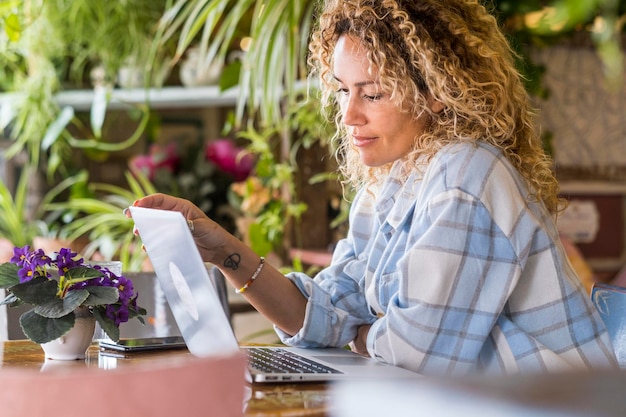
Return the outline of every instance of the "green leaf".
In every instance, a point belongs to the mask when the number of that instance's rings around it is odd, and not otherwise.
[[[138,307],[134,308],[131,306],[129,306],[129,319],[136,318],[144,325],[145,325],[145,321],[143,316],[147,315],[147,310],[144,308],[137,306]]]
[[[70,269],[65,273],[66,278],[73,283],[77,283],[89,280],[95,278],[102,277],[104,274],[100,271],[90,267],[80,266],[82,267],[78,267]]]
[[[119,289],[112,287],[91,286],[84,289],[89,292],[89,296],[83,303],[83,305],[90,306],[95,306],[99,305],[112,304],[116,303],[119,299]]]
[[[111,339],[116,342],[119,341],[120,335],[119,328],[116,326],[114,321],[108,318],[105,314],[105,307],[98,307],[93,309],[93,314],[100,326]]]
[[[67,106],[62,109],[60,114],[57,119],[50,124],[41,143],[42,150],[47,151],[57,140],[61,134],[73,118],[74,116],[74,110],[71,106]]]
[[[16,42],[20,39],[23,28],[19,18],[16,14],[12,13],[7,16],[6,21],[4,27],[5,32],[9,38],[10,42]]]
[[[38,276],[29,281],[12,286],[9,289],[13,294],[25,303],[36,305],[44,304],[52,301],[56,299],[57,285],[57,281]]]
[[[108,97],[109,95],[107,89],[103,87],[97,87],[94,89],[94,93],[90,116],[92,130],[96,138],[102,138],[102,127],[104,123],[108,102]]]
[[[251,246],[256,253],[258,253],[262,256],[266,256],[273,248],[271,242],[267,239],[265,231],[262,226],[258,223],[254,223],[249,226],[249,237],[251,244]]]
[[[220,77],[219,84],[220,90],[223,91],[238,85],[241,69],[241,61],[237,60],[224,68]]]
[[[56,297],[48,302],[37,305],[34,309],[35,313],[44,317],[51,318],[59,318],[69,314],[82,304],[89,297],[89,292],[84,289],[79,289],[77,290],[69,291],[63,299],[58,298]]]
[[[5,297],[5,299],[0,302],[0,305],[3,305],[16,306],[22,303],[20,301],[14,294],[10,293]]]
[[[60,318],[47,318],[37,314],[33,309],[20,316],[20,325],[25,335],[31,340],[36,343],[46,343],[56,339],[64,335],[71,330],[75,323],[75,316],[73,312]]]
[[[7,288],[19,284],[19,280],[18,273],[19,267],[12,263],[4,263],[0,265],[0,288]]]
[[[32,238],[29,223],[25,218],[26,206],[26,199],[28,195],[29,187],[29,178],[32,178],[32,170],[25,168],[21,172],[17,186],[14,193],[9,189],[5,183],[0,181],[0,212],[3,214],[0,217],[0,234],[10,240],[16,246],[20,247],[29,244]]]

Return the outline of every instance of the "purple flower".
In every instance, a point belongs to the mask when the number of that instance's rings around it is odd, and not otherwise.
[[[84,288],[94,286],[114,287],[118,289],[118,301],[114,304],[107,306],[106,311],[107,317],[112,320],[118,325],[129,320],[130,314],[130,308],[137,310],[136,300],[137,296],[134,291],[134,287],[131,280],[123,276],[118,276],[105,267],[98,265],[94,265],[93,268],[102,272],[103,276],[74,284],[71,289]]]
[[[129,321],[130,314],[128,306],[122,305],[107,305],[106,310],[106,315],[110,320],[114,321],[115,325],[118,326],[122,323]]]
[[[120,302],[123,304],[127,304],[134,295],[134,289],[132,281],[131,281],[123,276],[121,276],[114,280],[113,279],[114,286],[118,288]]]
[[[14,254],[12,258],[11,257],[10,262],[15,264],[19,267],[23,267],[25,262],[30,254],[30,246],[26,245],[26,246],[19,248],[21,247],[15,247],[14,250]]]
[[[58,269],[59,275],[64,276],[69,269],[75,268],[79,266],[82,266],[84,262],[83,257],[76,260],[72,258],[77,257],[78,253],[72,252],[71,249],[66,248],[62,248],[58,253],[55,261]]]
[[[114,286],[114,280],[118,277],[114,273],[107,268],[99,265],[93,265],[92,268],[101,272],[104,274],[100,277],[90,280],[94,285],[111,287]]]
[[[22,248],[14,248],[14,255],[10,261],[20,267],[18,271],[18,276],[21,283],[29,281],[38,276],[42,276],[49,277],[46,267],[52,264],[52,260],[41,249],[31,252],[28,245]]]
[[[33,271],[27,268],[23,268],[19,270],[18,271],[18,275],[20,283],[23,283],[29,281],[34,278],[34,276]]]

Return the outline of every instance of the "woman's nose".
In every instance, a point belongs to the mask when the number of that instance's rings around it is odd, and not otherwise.
[[[352,126],[359,125],[363,124],[365,119],[363,113],[360,108],[353,95],[345,99],[342,108],[342,123],[347,126]]]

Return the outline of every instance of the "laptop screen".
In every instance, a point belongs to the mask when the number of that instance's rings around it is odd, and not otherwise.
[[[134,207],[130,207],[131,214],[163,290],[181,333],[191,353],[197,356],[206,356],[220,354],[228,354],[238,350],[239,346],[225,313],[214,285],[211,280],[184,217],[180,212]]]

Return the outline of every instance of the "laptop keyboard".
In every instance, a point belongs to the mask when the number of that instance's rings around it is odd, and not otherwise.
[[[273,373],[342,373],[337,370],[283,349],[277,348],[268,349],[268,348],[257,347],[246,349],[251,368],[264,372]]]

